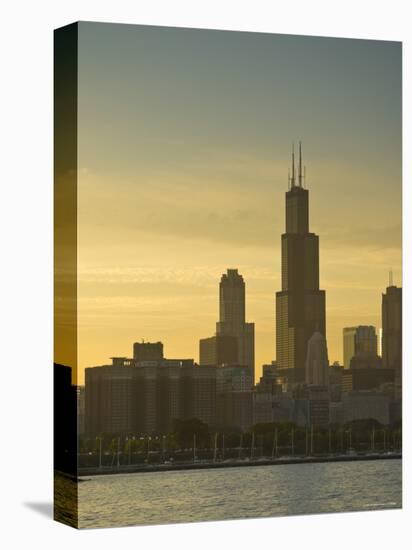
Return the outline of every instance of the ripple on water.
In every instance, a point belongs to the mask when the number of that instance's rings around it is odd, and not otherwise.
[[[79,485],[79,524],[82,528],[232,519],[332,512],[341,512],[401,508],[401,460],[380,460],[380,461],[267,466],[244,468],[237,468],[99,476]]]

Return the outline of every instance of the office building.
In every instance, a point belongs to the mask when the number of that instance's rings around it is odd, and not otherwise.
[[[309,392],[308,398],[309,404],[309,423],[314,426],[320,427],[324,427],[328,425],[330,421],[330,415],[329,411],[330,399],[328,386],[322,385],[312,385],[307,387]]]
[[[192,359],[168,359],[163,357],[163,347],[156,344],[152,347],[139,348],[144,350],[145,355],[138,355],[138,359],[144,356],[147,360],[137,360],[124,357],[112,357],[112,364],[85,369],[85,430],[87,434],[135,434],[170,433],[175,419],[197,418],[211,426],[216,423],[216,366],[197,366]],[[157,360],[152,359],[160,349],[162,357]]]
[[[233,365],[237,364],[238,358],[238,344],[237,339],[235,336],[227,334],[219,334],[209,338],[201,339],[199,343],[199,365],[214,365],[218,366],[225,365]]]
[[[351,363],[355,367],[348,369],[344,369],[342,377],[342,392],[347,393],[352,391],[365,390],[374,390],[379,388],[383,384],[394,383],[394,370],[381,367],[377,367],[367,363],[363,362],[362,363],[367,366],[356,366],[356,362],[354,365],[355,357]],[[377,362],[372,356],[373,362],[376,366]]]
[[[141,341],[143,342],[137,342],[133,344],[133,358],[136,362],[149,361],[159,361],[164,358],[163,351],[163,342],[158,342],[154,343]]]
[[[376,355],[378,350],[377,343],[377,336],[375,326],[365,326],[350,327],[344,327],[343,332],[344,367],[344,368],[349,370],[351,358],[360,353]]]
[[[282,268],[281,272],[282,288],[276,295],[276,358],[278,369],[286,375],[291,383],[300,383],[305,381],[307,349],[309,340],[315,332],[320,332],[326,339],[325,306],[325,291],[319,289],[319,237],[309,231],[309,191],[303,187],[303,180],[301,146],[299,152],[298,175],[296,181],[294,151],[292,151],[292,174],[289,180],[289,189],[286,193],[286,230],[281,239]]]
[[[344,367],[337,362],[335,362],[329,366],[328,375],[328,380],[330,399],[331,403],[334,402],[340,402],[342,394],[342,383],[343,373]]]
[[[243,277],[239,274],[237,269],[228,269],[226,274],[222,275],[219,288],[219,320],[216,325],[216,336],[230,336],[235,337],[237,344],[237,355],[235,364],[249,367],[252,371],[254,378],[254,323],[250,323],[246,322],[245,285]]]
[[[231,365],[216,368],[216,418],[218,427],[238,429],[243,431],[248,429],[253,424],[253,372],[250,367]]]
[[[383,366],[394,370],[395,376],[395,397],[398,401],[402,399],[402,289],[393,285],[390,280],[390,286],[386,288],[386,293],[382,295],[382,352]]]
[[[328,384],[328,375],[329,365],[326,338],[319,332],[315,332],[308,341],[305,374],[305,380],[306,384],[310,385],[323,386]]]
[[[376,420],[385,426],[389,424],[391,419],[390,414],[390,398],[382,392],[374,391],[357,390],[344,395],[342,400],[343,406],[343,419],[344,423],[362,419],[372,419]]]

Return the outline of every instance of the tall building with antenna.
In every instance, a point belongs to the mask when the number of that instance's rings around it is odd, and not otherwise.
[[[393,284],[393,275],[391,270],[389,273],[389,285],[386,289],[386,291],[382,296],[382,357],[384,367],[396,369],[400,372],[402,365],[402,288],[398,287]]]
[[[302,165],[302,148],[299,142],[298,170],[296,179],[294,146],[292,149],[292,164],[289,179],[289,188],[286,194],[286,229],[281,238],[281,280],[282,290],[276,293],[276,359],[279,373],[287,377],[290,383],[300,383],[305,381],[305,365],[309,340],[316,331],[326,338],[325,308],[325,291],[319,289],[319,237],[309,231],[309,192],[304,186],[304,173]]]

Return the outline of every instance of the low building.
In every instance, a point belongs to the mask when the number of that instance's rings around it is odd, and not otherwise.
[[[250,428],[253,423],[253,371],[249,366],[234,365],[218,367],[216,371],[216,422],[218,427],[237,429],[244,431]]]
[[[358,366],[345,370],[344,370],[342,378],[342,392],[347,393],[352,391],[371,390],[378,389],[382,384],[393,383],[394,381],[394,369],[386,369],[382,367],[372,367],[372,366],[364,368]]]
[[[329,405],[329,416],[330,424],[333,425],[339,425],[343,424],[344,420],[343,405],[342,401],[338,402],[339,401],[331,401]]]
[[[328,387],[323,385],[312,385],[308,386],[309,412],[309,421],[311,425],[321,427],[327,426],[330,422],[329,407],[330,400]]]
[[[201,339],[199,342],[199,365],[213,365],[217,366],[228,365],[234,365],[237,363],[238,353],[238,343],[237,338],[231,335],[219,334],[209,338]]]
[[[330,401],[331,403],[336,402],[340,402],[342,397],[342,384],[344,367],[337,362],[334,362],[329,368],[329,376],[328,374]]]
[[[390,398],[382,392],[360,390],[350,392],[344,395],[342,400],[343,406],[343,419],[344,423],[350,422],[354,420],[367,419],[373,419],[379,422],[383,425],[390,425]]]

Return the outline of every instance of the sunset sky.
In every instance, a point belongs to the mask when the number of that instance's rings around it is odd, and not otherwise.
[[[368,323],[380,327],[381,295],[388,283],[388,270],[393,269],[395,285],[401,286],[401,43],[106,24],[83,23],[79,24],[79,185],[78,202],[79,382],[85,367],[109,363],[110,356],[131,356],[134,340],[163,341],[166,357],[198,358],[198,339],[213,335],[218,317],[218,283],[226,268],[238,268],[246,281],[247,321],[256,323],[256,372],[259,377],[262,365],[275,358],[275,292],[280,289],[280,237],[284,229],[284,205],[292,141],[301,140],[310,196],[310,229],[320,236],[320,287],[326,290],[327,338],[330,361],[342,360],[342,327]]]

